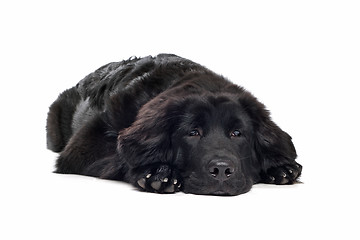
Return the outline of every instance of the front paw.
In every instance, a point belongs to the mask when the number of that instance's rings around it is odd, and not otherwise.
[[[295,162],[293,163],[284,165],[276,167],[269,168],[266,172],[262,172],[261,175],[261,180],[264,183],[281,185],[288,184],[294,184],[301,174],[302,169],[301,165]]]
[[[180,176],[177,171],[173,169],[167,165],[159,165],[157,166],[153,166],[143,170],[135,184],[139,188],[144,191],[160,193],[173,193],[179,191],[181,184],[181,180]]]

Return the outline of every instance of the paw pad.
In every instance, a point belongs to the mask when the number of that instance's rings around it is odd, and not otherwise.
[[[269,168],[265,174],[264,171],[261,175],[262,179],[262,182],[266,183],[282,185],[287,184],[292,184],[296,182],[301,173],[302,167],[300,164],[294,163],[296,164],[289,164],[277,167]]]
[[[157,168],[148,170],[153,173],[149,173],[143,175],[145,176],[136,181],[138,187],[142,190],[151,192],[164,193],[173,193],[179,191],[181,184],[178,177],[178,174],[173,170],[168,167],[164,166],[161,166]]]

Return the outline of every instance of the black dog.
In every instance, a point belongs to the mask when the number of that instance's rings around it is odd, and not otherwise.
[[[74,87],[63,92],[51,106],[47,120],[47,145],[49,149],[60,153],[56,166],[56,173],[79,174],[129,182],[142,190],[160,193],[170,193],[181,191],[188,193],[222,195],[237,195],[249,191],[254,183],[293,184],[301,174],[302,166],[295,162],[296,152],[290,136],[270,120],[269,113],[261,103],[247,91],[204,67],[191,61],[174,55],[163,54],[155,57],[135,58],[120,62],[107,64],[84,78]]]

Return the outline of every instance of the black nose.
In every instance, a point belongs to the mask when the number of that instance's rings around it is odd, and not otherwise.
[[[211,160],[209,164],[209,172],[211,175],[213,177],[219,181],[224,181],[231,177],[231,176],[235,171],[235,167],[233,162],[228,160]]]

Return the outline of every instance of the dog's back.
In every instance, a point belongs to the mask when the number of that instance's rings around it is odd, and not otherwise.
[[[108,124],[114,123],[118,126],[110,126],[116,131],[129,126],[135,119],[137,112],[141,106],[173,84],[174,79],[178,79],[187,72],[198,70],[205,70],[202,66],[191,61],[174,55],[166,54],[161,54],[155,57],[133,58],[119,62],[112,62],[101,67],[81,80],[76,86],[61,93],[57,99],[50,107],[47,120],[47,148],[55,152],[61,152],[65,147],[71,136],[95,115],[108,110],[112,114],[107,115],[108,120]]]

